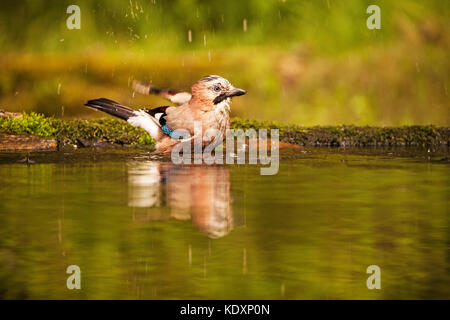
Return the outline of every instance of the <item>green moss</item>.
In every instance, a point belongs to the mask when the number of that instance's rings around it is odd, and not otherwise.
[[[270,129],[279,129],[280,139],[281,141],[304,146],[421,146],[419,147],[450,145],[450,128],[432,126],[374,127],[360,127],[348,125],[338,126],[318,126],[306,128],[296,125],[283,125],[272,122],[233,118],[231,122],[231,129],[267,129],[270,137]],[[23,133],[36,135],[57,140],[60,146],[68,145],[87,146],[92,146],[98,143],[110,143],[150,149],[154,148],[154,141],[144,130],[136,128],[121,120],[110,118],[95,120],[64,120],[46,117],[35,113],[26,114],[21,118],[0,118],[0,132],[5,133],[19,134]]]
[[[57,138],[60,143],[68,143],[78,145],[86,145],[86,141],[95,141],[108,142],[123,145],[132,145],[140,147],[154,147],[154,142],[148,134],[144,130],[131,126],[126,122],[114,119],[101,119],[99,120],[75,120],[65,121],[59,120],[59,129]]]
[[[278,128],[281,141],[304,146],[355,146],[359,147],[368,146],[418,146],[422,147],[431,146],[450,145],[450,128],[446,127],[437,127],[432,125],[424,126],[381,127],[361,127],[349,125],[335,126],[318,126],[305,128],[297,125],[281,125],[274,122],[260,122],[242,119],[232,119],[231,124],[232,129],[243,128],[267,129],[270,136],[270,129],[274,129]]]
[[[43,116],[43,115],[34,113],[28,114],[24,113],[24,116],[21,118],[0,118],[0,132],[17,134],[22,133],[32,134],[48,138],[52,138],[56,137],[58,130],[57,120]]]
[[[149,148],[154,148],[154,142],[150,136],[142,129],[133,127],[126,122],[110,118],[106,119],[92,120],[64,120],[45,117],[42,115],[34,113],[28,114],[24,113],[23,118],[0,118],[0,132],[16,134],[26,133],[56,139],[59,145],[67,145],[86,146],[101,142],[111,143],[123,145],[131,145],[136,147]]]

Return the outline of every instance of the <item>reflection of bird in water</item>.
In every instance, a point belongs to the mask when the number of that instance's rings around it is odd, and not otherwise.
[[[234,225],[230,191],[229,169],[224,166],[181,166],[166,162],[147,161],[145,162],[130,162],[128,171],[129,193],[128,206],[146,208],[167,206],[169,213],[165,215],[161,214],[161,210],[147,210],[147,219],[154,220],[174,219],[179,220],[187,220],[192,219],[193,224],[210,238],[221,238],[230,232]]]
[[[205,139],[203,133],[194,132],[195,125],[200,122],[204,131],[213,129],[222,135],[221,142],[225,136],[226,129],[230,127],[230,118],[229,118],[231,98],[245,94],[245,90],[233,87],[228,80],[218,76],[211,75],[203,78],[196,82],[191,88],[192,93],[182,92],[158,88],[138,82],[133,85],[136,92],[147,94],[157,94],[180,106],[162,107],[149,110],[144,109],[135,110],[108,99],[102,98],[88,101],[85,105],[94,109],[99,110],[129,122],[133,126],[142,128],[147,131],[156,142],[156,153],[168,153],[180,142],[180,138],[189,138],[201,133],[203,147],[209,145],[216,138]]]

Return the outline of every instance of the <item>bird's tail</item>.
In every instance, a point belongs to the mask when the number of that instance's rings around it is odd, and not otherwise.
[[[161,127],[157,119],[155,119],[153,115],[146,110],[134,110],[126,106],[120,104],[112,100],[102,98],[98,99],[90,100],[84,105],[90,108],[101,111],[126,121],[135,127],[139,127],[143,129],[148,132],[153,139],[157,142],[161,140],[164,135],[161,129]]]
[[[98,98],[100,99],[89,100],[84,106],[98,110],[127,121],[131,117],[135,116],[135,111],[132,109],[116,102],[105,98]]]

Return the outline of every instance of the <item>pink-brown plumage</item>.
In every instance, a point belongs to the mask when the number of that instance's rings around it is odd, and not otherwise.
[[[191,88],[191,93],[159,88],[134,81],[133,86],[136,92],[147,94],[158,94],[180,105],[176,107],[158,108],[150,110],[134,110],[107,99],[90,100],[86,105],[90,107],[118,117],[127,121],[134,126],[142,128],[148,132],[156,142],[156,153],[168,153],[180,142],[165,133],[162,129],[165,125],[170,130],[187,130],[193,139],[194,134],[200,134],[204,138],[206,130],[211,129],[221,134],[221,140],[225,138],[226,131],[230,125],[230,106],[232,97],[246,94],[244,90],[233,87],[228,80],[218,76],[206,76],[195,83]],[[210,135],[209,139],[202,139],[202,146],[204,147],[210,144],[216,137]],[[201,125],[202,131],[194,132],[196,123]]]

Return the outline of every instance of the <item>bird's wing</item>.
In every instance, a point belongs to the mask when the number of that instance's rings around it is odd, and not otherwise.
[[[191,98],[191,94],[187,92],[183,92],[171,89],[163,88],[156,87],[150,84],[140,81],[134,80],[132,86],[134,91],[143,94],[147,95],[152,94],[160,96],[178,105],[181,105],[188,102]]]
[[[176,107],[163,106],[151,109],[150,110],[144,109],[142,110],[151,116],[156,119],[160,127],[166,125],[172,130],[183,129],[190,130],[190,127],[193,127],[193,120],[191,111],[187,105]]]
[[[166,117],[167,115],[166,110],[171,107],[166,106],[163,106],[155,108],[149,110],[145,109],[143,110],[147,113],[153,117],[157,120],[160,126],[162,126],[166,124]]]
[[[195,116],[195,114],[188,104],[183,105],[178,107],[170,107],[165,110],[166,114],[164,118],[167,125],[171,130],[183,129],[188,130],[193,136],[194,123],[197,119]]]
[[[177,133],[182,136],[188,131],[189,135],[194,136],[194,123],[195,119],[192,111],[188,104],[183,105],[178,107],[172,107],[164,106],[155,108],[150,110],[144,109],[139,110],[139,112],[143,112],[147,117],[153,119],[154,122],[157,123],[159,128],[164,132],[164,126],[168,127],[169,129],[174,131],[182,129],[182,131],[178,131]],[[189,138],[184,138],[185,141],[189,141]]]

